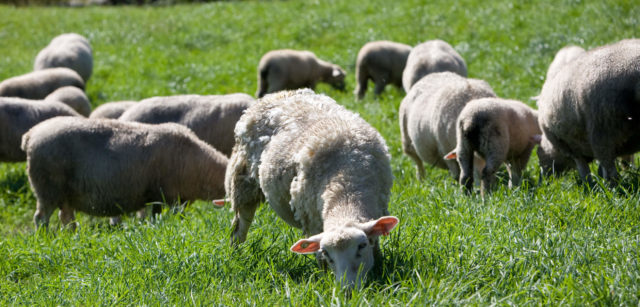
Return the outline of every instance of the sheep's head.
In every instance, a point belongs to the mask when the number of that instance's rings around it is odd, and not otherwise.
[[[346,72],[340,67],[334,64],[331,75],[326,82],[330,84],[333,87],[339,90],[344,91],[345,89],[345,81]]]
[[[575,163],[571,158],[558,151],[551,143],[546,137],[542,136],[539,146],[537,150],[537,154],[541,170],[543,176],[557,175],[561,173],[570,169]]]
[[[305,239],[300,240],[291,247],[291,251],[302,254],[316,253],[320,260],[325,261],[334,273],[338,282],[344,282],[347,287],[360,286],[366,274],[374,266],[374,253],[378,247],[378,237],[381,235],[386,235],[396,226],[399,221],[396,217],[390,216],[385,216],[373,221],[346,226],[333,230],[324,232]]]

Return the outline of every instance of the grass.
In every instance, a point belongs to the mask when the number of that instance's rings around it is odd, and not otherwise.
[[[94,106],[110,101],[189,93],[214,94],[238,92],[255,93],[257,60],[268,50],[280,48],[310,49],[322,58],[343,66],[348,72],[348,92],[339,92],[321,84],[318,89],[360,114],[383,134],[390,148],[395,179],[389,211],[401,219],[400,227],[382,240],[385,262],[365,288],[347,295],[333,282],[333,276],[318,269],[314,257],[291,254],[287,248],[301,236],[301,232],[286,225],[266,206],[260,207],[245,244],[234,250],[228,246],[232,213],[198,201],[180,215],[164,214],[154,223],[127,218],[121,228],[108,227],[106,219],[78,214],[80,226],[76,233],[60,230],[57,218],[52,217],[52,232],[34,232],[31,220],[36,205],[22,163],[0,165],[0,305],[460,305],[638,305],[640,297],[640,208],[637,167],[623,173],[623,188],[613,191],[597,187],[592,192],[577,184],[575,172],[537,184],[538,161],[533,156],[525,173],[525,185],[511,191],[502,186],[487,199],[466,195],[444,170],[429,168],[426,180],[416,181],[413,164],[401,151],[397,112],[403,93],[391,87],[377,100],[369,93],[363,102],[354,101],[354,63],[358,49],[369,40],[387,39],[412,44],[439,37],[451,43],[467,61],[470,77],[487,80],[499,96],[528,102],[541,88],[546,70],[556,51],[569,43],[589,48],[639,35],[640,6],[632,1],[441,1],[359,1],[337,0],[333,1],[231,2],[159,7],[110,7],[56,8],[0,6],[0,79],[29,72],[36,54],[54,36],[64,32],[77,32],[89,38],[94,50],[94,73],[86,89]]]

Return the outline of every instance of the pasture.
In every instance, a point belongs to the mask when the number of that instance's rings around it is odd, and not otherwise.
[[[506,171],[501,172],[500,187],[484,201],[478,194],[469,196],[442,170],[427,166],[427,179],[417,181],[413,162],[402,153],[397,113],[404,92],[389,86],[379,99],[374,99],[371,86],[364,100],[357,102],[353,96],[356,54],[367,41],[386,39],[413,45],[437,37],[450,43],[466,60],[470,77],[486,80],[500,97],[520,100],[535,106],[529,97],[539,94],[546,71],[556,51],[569,43],[589,48],[640,35],[640,6],[629,0],[601,1],[560,0],[556,1],[331,0],[327,1],[299,1],[231,2],[153,7],[0,7],[0,80],[31,71],[36,53],[58,34],[77,31],[92,42],[95,69],[86,89],[94,107],[108,101],[137,100],[157,95],[247,93],[253,96],[256,90],[256,67],[262,54],[274,48],[307,49],[347,70],[347,92],[339,92],[324,84],[316,88],[360,115],[380,131],[390,149],[395,180],[389,210],[400,219],[399,227],[381,241],[385,261],[364,287],[348,295],[334,282],[334,277],[318,268],[314,257],[293,254],[287,249],[302,236],[301,232],[283,223],[267,205],[260,206],[245,243],[235,250],[229,246],[231,212],[199,200],[179,214],[164,213],[154,222],[125,218],[122,227],[110,227],[106,218],[94,218],[78,212],[78,232],[60,230],[57,215],[52,216],[51,232],[35,232],[32,221],[36,201],[30,189],[24,163],[0,164],[0,305],[261,305],[495,305],[638,305],[640,298],[640,201],[638,164],[622,173],[622,184],[616,189],[587,189],[578,184],[576,171],[538,183],[538,160],[534,153],[525,172],[523,186],[512,190],[506,189]]]

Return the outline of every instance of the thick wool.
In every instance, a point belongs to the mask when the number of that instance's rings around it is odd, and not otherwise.
[[[460,171],[457,162],[450,160],[444,160],[444,156],[456,147],[456,123],[458,116],[466,104],[473,99],[496,96],[489,84],[482,80],[468,79],[451,72],[441,72],[427,75],[414,85],[402,101],[399,111],[399,116],[403,151],[416,162],[417,178],[424,178],[425,173],[423,163],[427,163],[440,168],[447,168],[454,179],[458,180]]]
[[[555,155],[565,155],[573,159],[583,180],[587,180],[590,173],[588,162],[592,159],[598,159],[605,178],[615,183],[618,176],[614,160],[618,156],[634,153],[640,149],[640,68],[640,39],[630,39],[589,50],[563,66],[562,70],[552,79],[545,82],[538,100],[539,116],[539,124],[544,134],[538,153],[542,169],[551,169],[554,165]]]
[[[18,97],[28,99],[43,99],[57,89],[66,86],[74,86],[84,90],[84,82],[80,76],[73,70],[66,68],[50,68],[36,71],[19,76],[10,78],[5,80],[0,83],[0,96],[5,97]]]
[[[88,40],[84,37],[75,33],[66,33],[56,37],[43,49],[37,55],[34,62],[34,70],[40,70],[48,68],[63,67],[69,68],[77,72],[86,83],[92,74],[93,64],[92,49]]]
[[[136,103],[136,101],[116,101],[114,102],[109,102],[102,104],[94,109],[88,117],[96,119],[101,118],[118,119],[125,111]]]
[[[406,65],[409,54],[412,48],[408,45],[389,41],[374,41],[366,44],[361,48],[358,54],[356,64],[356,86],[355,93],[358,99],[362,99],[366,92],[369,79],[375,83],[374,94],[377,96],[381,94],[387,84],[392,84],[402,89],[402,75]]]
[[[147,203],[164,201],[170,203],[219,198],[224,195],[224,173],[228,161],[226,157],[199,139],[186,127],[176,124],[151,125],[107,119],[94,119],[59,117],[44,122],[30,129],[22,138],[22,149],[27,153],[27,170],[30,182],[37,200],[37,209],[34,219],[36,226],[48,224],[50,216],[56,208],[60,209],[61,222],[66,225],[74,219],[75,210],[98,216],[113,216],[142,209]]]
[[[71,107],[77,112],[85,117],[89,116],[91,112],[91,106],[89,100],[84,91],[76,87],[72,86],[67,86],[59,88],[45,98],[45,101],[58,101],[63,103]]]
[[[234,128],[239,118],[248,107],[255,103],[255,99],[245,94],[231,94],[227,95],[182,95],[150,98],[143,100],[129,108],[120,116],[119,120],[155,124],[171,122],[181,124],[189,128],[200,138],[224,154],[229,156],[235,143],[234,136]]]
[[[68,106],[60,102],[50,101],[33,100],[11,97],[0,97],[0,161],[5,162],[16,162],[25,161],[26,157],[25,153],[20,147],[22,135],[35,125],[50,118],[58,116],[81,116]]]
[[[405,68],[403,72],[402,82],[405,92],[408,93],[412,86],[416,83],[423,77],[431,73],[448,71],[456,73],[463,77],[467,77],[467,67],[463,58],[447,42],[440,40],[432,40],[420,44],[414,47],[411,51],[407,59]]]
[[[258,66],[258,89],[256,95],[258,98],[262,97],[266,94],[284,90],[290,90],[304,88],[308,88],[315,89],[316,84],[319,82],[327,83],[336,89],[343,90],[345,86],[344,80],[346,73],[340,66],[321,60],[313,52],[285,49],[280,50],[273,50],[266,53],[261,59]]]

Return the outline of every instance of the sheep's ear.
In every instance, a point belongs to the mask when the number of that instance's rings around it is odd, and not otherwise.
[[[332,75],[333,77],[337,77],[341,75],[343,73],[340,71],[341,70],[337,68],[333,68]]]
[[[445,160],[453,160],[457,159],[457,154],[455,150],[453,151],[452,151],[446,155],[444,157]]]
[[[300,254],[308,254],[317,252],[320,248],[320,241],[322,237],[322,233],[317,235],[313,236],[306,239],[302,239],[296,242],[290,249],[292,252]]]
[[[385,216],[373,221],[363,224],[362,230],[369,236],[373,236],[388,235],[393,228],[399,223],[399,219],[394,216]]]
[[[229,202],[228,199],[215,199],[217,200],[213,200],[212,203],[216,206],[220,207],[224,207],[227,202]]]
[[[540,144],[542,139],[542,135],[541,134],[538,134],[534,135],[530,137],[530,141],[534,143],[535,144]]]

